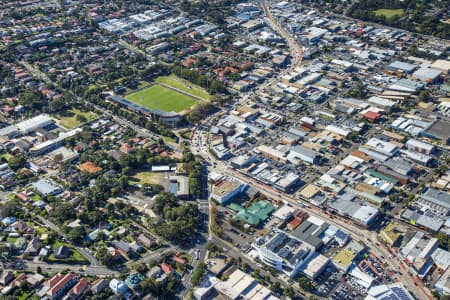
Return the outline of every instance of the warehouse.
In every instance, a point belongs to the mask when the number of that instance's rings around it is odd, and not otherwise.
[[[390,100],[375,96],[373,96],[369,98],[368,101],[369,102],[374,105],[378,107],[380,107],[384,109],[391,109],[395,106],[396,102]]]
[[[406,144],[407,149],[411,151],[419,152],[420,153],[429,155],[430,153],[431,155],[434,150],[434,146],[430,144],[426,143],[413,139],[409,139]]]
[[[360,225],[367,228],[371,226],[375,221],[379,213],[377,208],[370,206],[362,201],[358,201],[355,194],[349,193],[348,192],[327,202],[330,208],[330,209],[334,211],[343,216],[352,218],[356,222]]]
[[[260,145],[257,149],[260,153],[269,158],[280,161],[285,162],[287,161],[287,158],[285,157],[285,153],[276,149],[273,148],[265,145]]]
[[[326,127],[326,131],[327,130],[338,135],[345,137],[347,137],[351,132],[350,130],[344,129],[340,127],[333,125],[327,125]]]
[[[48,115],[42,114],[27,120],[21,122],[16,124],[16,126],[19,130],[21,132],[24,134],[27,134],[37,129],[45,127],[49,125],[53,124],[54,121]]]
[[[0,137],[5,137],[9,139],[15,138],[16,137],[20,134],[18,130],[15,126],[11,125],[9,126],[7,126],[0,129]]]
[[[398,147],[392,143],[386,142],[376,138],[372,138],[366,143],[366,147],[389,157],[390,157],[394,155],[398,152]]]
[[[394,61],[388,66],[388,70],[395,72],[401,71],[409,74],[413,72],[417,67],[416,65],[411,64],[399,61]]]
[[[441,71],[445,74],[449,74],[450,72],[450,60],[438,59],[430,66],[431,68],[436,69]]]
[[[400,92],[404,92],[415,93],[420,90],[424,88],[424,84],[420,82],[411,80],[405,78],[401,78],[394,83],[388,86],[388,89],[391,90]]]
[[[425,67],[421,67],[413,73],[413,77],[421,81],[429,83],[434,83],[439,80],[440,77],[442,73],[442,71],[437,69]]]
[[[288,159],[292,162],[294,162],[300,160],[312,164],[319,164],[320,162],[320,154],[317,152],[313,150],[306,148],[302,146],[295,146],[290,149],[290,154],[289,152]]]

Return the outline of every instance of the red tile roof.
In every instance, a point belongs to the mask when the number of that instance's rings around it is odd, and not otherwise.
[[[177,256],[174,256],[172,259],[177,263],[184,265],[186,263],[185,259],[182,258]]]
[[[366,118],[373,121],[379,119],[381,115],[379,113],[371,111],[369,111],[365,113],[364,116]]]
[[[172,273],[173,270],[171,266],[165,263],[162,263],[160,266],[164,273],[168,274]]]
[[[85,291],[89,284],[88,280],[86,278],[82,278],[73,288],[73,293],[74,293],[78,295],[82,294]]]
[[[62,279],[64,275],[60,273],[59,273],[55,275],[46,282],[46,285],[50,287],[52,287],[56,285],[56,283],[57,283]]]
[[[291,230],[295,229],[302,221],[300,218],[294,218],[293,220],[288,223],[287,227]]]
[[[57,294],[61,289],[65,288],[68,283],[75,277],[74,274],[70,273],[68,273],[59,281],[58,281],[54,287],[50,288],[49,292],[48,290],[48,295],[52,296],[53,295]]]

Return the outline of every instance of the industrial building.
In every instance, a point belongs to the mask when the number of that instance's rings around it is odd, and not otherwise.
[[[416,65],[403,62],[399,61],[394,61],[388,66],[388,70],[395,72],[401,71],[402,72],[409,74],[413,72],[417,67]]]
[[[389,157],[393,156],[398,152],[398,148],[395,144],[381,140],[377,138],[371,138],[365,145],[366,147]]]
[[[369,289],[365,300],[384,300],[388,299],[395,300],[413,300],[415,299],[405,287],[400,283],[396,283],[389,285],[383,285],[375,286]]]
[[[43,114],[37,116],[18,123],[15,125],[21,133],[26,134],[36,130],[37,129],[45,127],[54,123],[53,119],[50,116]]]
[[[82,129],[80,128],[76,128],[72,130],[67,132],[61,133],[58,137],[54,139],[48,140],[37,145],[36,145],[29,149],[30,155],[35,156],[39,156],[45,154],[54,150],[60,147],[66,139],[73,136],[82,131]]]
[[[377,218],[379,214],[378,209],[363,202],[356,199],[356,195],[351,193],[347,192],[334,198],[328,202],[329,208],[334,211],[343,216],[352,218],[355,222],[364,227],[370,227],[374,223]]]
[[[320,155],[319,153],[315,151],[302,146],[293,146],[295,147],[291,147],[288,157],[289,160],[294,163],[298,162],[298,160],[312,164],[319,164],[320,162]]]
[[[258,283],[254,278],[239,269],[236,269],[227,275],[228,280],[222,281],[215,276],[207,275],[201,283],[199,287],[195,289],[194,294],[195,299],[200,300],[214,299],[216,298],[232,300],[242,299],[253,300],[276,300],[280,299],[272,294],[271,290]]]
[[[442,71],[437,69],[426,67],[421,67],[412,74],[413,77],[421,81],[428,83],[435,83],[440,77],[442,73]]]
[[[428,239],[423,231],[418,231],[405,246],[401,247],[399,253],[407,263],[411,266],[410,271],[420,278],[424,278],[431,268],[433,264],[431,257],[432,253],[439,247],[439,240],[435,238]]]
[[[417,140],[413,139],[409,139],[406,143],[406,146],[408,150],[418,152],[420,153],[429,155],[432,154],[433,150],[434,150],[434,146],[430,144]]]

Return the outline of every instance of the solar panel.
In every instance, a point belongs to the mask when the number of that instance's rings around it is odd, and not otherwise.
[[[393,292],[397,295],[398,299],[403,300],[408,300],[411,298],[405,293],[404,289],[403,289],[399,287],[393,287],[391,288]]]

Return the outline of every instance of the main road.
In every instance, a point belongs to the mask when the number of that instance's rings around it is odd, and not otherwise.
[[[351,223],[346,219],[336,216],[331,216],[323,212],[320,208],[306,206],[301,208],[311,215],[318,216],[333,225],[346,231],[356,240],[363,242],[378,259],[387,266],[400,272],[402,274],[396,278],[421,299],[432,299],[430,292],[422,286],[422,283],[409,274],[407,265],[396,257],[389,259],[392,255],[391,251],[383,245],[377,242],[377,233],[358,226]],[[192,148],[193,153],[201,156],[215,164],[216,171],[237,179],[252,186],[271,198],[280,200],[293,206],[298,207],[298,199],[276,190],[270,186],[263,183],[259,182],[245,174],[228,167],[223,161],[217,160],[207,149],[206,145]],[[194,138],[207,145],[209,141],[205,141],[204,136],[200,131],[196,131]]]
[[[65,270],[69,270],[77,273],[81,272],[87,275],[94,276],[115,276],[120,275],[120,272],[105,267],[99,266],[85,266],[66,264],[56,264],[44,262],[39,262],[25,261],[25,270],[36,272],[39,267],[43,271],[51,273],[52,272],[60,272]]]
[[[277,32],[280,36],[284,38],[288,44],[290,51],[292,59],[291,66],[292,69],[301,64],[303,57],[303,52],[302,47],[296,40],[283,26],[279,24],[278,20],[273,16],[270,9],[270,5],[268,1],[263,1],[262,5],[264,10],[265,15],[264,19],[267,25],[272,28],[273,31]]]

